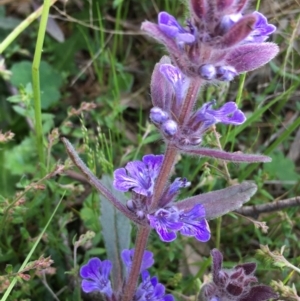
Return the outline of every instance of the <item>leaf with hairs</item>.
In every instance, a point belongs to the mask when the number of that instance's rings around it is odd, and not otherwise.
[[[108,259],[113,262],[112,276],[112,280],[114,285],[120,285],[122,278],[122,263],[120,258],[120,254],[122,250],[129,248],[132,226],[131,228],[130,220],[127,218],[119,211],[104,197],[100,194],[100,209],[101,207],[100,221],[102,228],[102,232],[106,249],[108,255]],[[125,204],[126,200],[124,193],[115,190],[112,185],[113,179],[107,175],[103,175],[102,180],[103,184],[111,191],[115,198],[119,200],[121,203]]]

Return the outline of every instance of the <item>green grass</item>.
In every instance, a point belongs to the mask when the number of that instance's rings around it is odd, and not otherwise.
[[[157,20],[157,8],[180,16],[181,21],[186,16],[183,2],[170,0],[148,1],[119,1],[95,0],[85,2],[81,10],[72,2],[66,6],[67,15],[61,15],[52,7],[50,11],[64,21],[56,20],[65,35],[65,41],[61,43],[50,37],[48,33],[44,36],[48,7],[55,1],[45,1],[44,10],[33,13],[33,20],[15,12],[13,8],[4,7],[3,19],[18,16],[20,22],[17,27],[5,29],[0,26],[0,52],[5,59],[5,68],[0,73],[14,71],[12,77],[0,82],[1,96],[0,128],[2,133],[12,131],[15,135],[13,139],[0,144],[0,284],[1,300],[53,300],[53,293],[60,300],[82,300],[79,287],[72,285],[78,281],[78,268],[92,256],[107,257],[100,222],[99,195],[87,184],[76,169],[72,167],[58,135],[66,136],[79,152],[81,157],[99,178],[132,160],[139,160],[144,154],[153,153],[158,154],[164,151],[162,140],[148,118],[150,106],[149,84],[153,67],[164,53],[161,46],[139,34],[140,23],[146,19]],[[298,94],[299,88],[299,54],[292,46],[297,37],[296,32],[299,16],[295,11],[296,1],[285,8],[286,15],[275,9],[267,13],[271,23],[288,24],[274,36],[282,51],[268,66],[237,78],[230,84],[204,87],[198,105],[215,98],[220,103],[235,99],[240,107],[247,115],[247,121],[239,127],[217,126],[222,148],[228,151],[242,151],[246,153],[259,153],[272,156],[275,160],[267,165],[257,164],[250,165],[229,163],[227,167],[232,180],[238,182],[252,179],[258,186],[258,191],[248,205],[256,205],[300,195],[299,158],[293,161],[288,155],[300,127]],[[207,244],[197,244],[192,240],[179,238],[175,243],[163,244],[152,232],[148,247],[154,254],[156,262],[152,270],[174,295],[179,297],[194,295],[210,269],[209,251],[216,246],[223,252],[226,267],[231,267],[238,262],[255,260],[258,264],[258,277],[262,283],[270,284],[271,279],[282,280],[286,286],[300,290],[300,276],[297,272],[300,255],[299,230],[300,218],[299,209],[295,207],[260,216],[258,221],[265,221],[269,227],[268,233],[264,233],[249,220],[232,213],[211,222],[212,238]],[[223,164],[211,159],[182,156],[176,166],[176,176],[186,177],[193,183],[179,198],[228,187]],[[38,260],[42,255],[51,257],[55,271],[46,268],[45,278],[35,273],[35,269],[26,272],[31,278],[26,282],[19,274],[29,262]],[[286,246],[283,255],[295,267],[274,265],[270,255],[258,253],[259,245],[268,245],[272,252]],[[212,131],[205,139],[205,145],[217,147],[216,137]],[[30,71],[25,70],[29,63],[34,65],[33,80]],[[81,238],[88,231],[93,231],[96,235]],[[134,227],[131,235],[133,243],[136,232]],[[60,3],[56,3],[58,10],[64,10]],[[187,260],[194,253],[193,262]],[[42,15],[40,23],[36,19]],[[178,269],[179,264],[185,268]]]

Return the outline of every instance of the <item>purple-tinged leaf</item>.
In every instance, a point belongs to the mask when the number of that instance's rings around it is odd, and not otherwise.
[[[249,163],[262,162],[266,163],[267,162],[271,162],[272,159],[270,157],[262,155],[246,154],[245,154],[238,152],[233,153],[222,151],[223,150],[204,148],[192,148],[188,146],[179,146],[180,151],[187,154],[196,155],[205,157],[209,157],[226,161],[237,162],[245,162]]]
[[[248,2],[248,0],[240,0],[236,1],[236,3],[234,7],[235,9],[235,13],[241,12],[246,6]]]
[[[279,47],[274,43],[257,43],[253,44],[247,44],[238,46],[237,48],[230,52],[226,60],[227,64],[234,67],[238,73],[249,71],[256,69],[264,65],[274,58],[279,52]]]
[[[256,268],[256,263],[252,262],[247,263],[241,264],[240,264],[235,267],[236,269],[241,268],[243,269],[246,275],[249,275],[255,272]]]
[[[231,6],[234,1],[235,0],[218,0],[217,5],[218,11],[222,12]]]
[[[275,293],[272,288],[264,285],[259,285],[251,288],[250,292],[243,298],[239,299],[239,301],[263,301],[271,299],[275,299],[278,298],[278,294]]]
[[[223,256],[221,252],[217,249],[215,247],[210,253],[212,257],[212,262],[213,276],[213,280],[217,285],[219,281],[219,272],[220,272],[222,268]]]
[[[257,19],[255,15],[251,14],[243,17],[232,26],[216,45],[219,48],[224,49],[229,48],[241,42],[249,36],[249,35],[252,31]]]
[[[237,284],[229,283],[226,288],[226,290],[230,295],[235,296],[240,296],[243,292],[243,288],[242,286]],[[255,300],[254,298],[253,300]]]
[[[141,30],[143,30],[147,32],[150,36],[163,44],[167,47],[170,53],[175,54],[178,56],[180,55],[180,51],[178,48],[176,43],[174,39],[168,36],[163,32],[161,30],[158,25],[148,21],[146,21],[142,23]]]
[[[257,187],[254,183],[250,182],[244,182],[241,184],[235,185],[227,188],[216,191],[194,196],[186,199],[182,201],[176,203],[176,207],[180,210],[189,210],[197,204],[201,204],[204,206],[207,220],[213,219],[240,208],[246,202],[256,193]]]
[[[195,16],[201,20],[205,15],[207,11],[207,1],[205,0],[191,0],[190,2],[189,0],[191,7],[191,13]]]
[[[168,110],[170,107],[173,92],[171,88],[170,90],[170,85],[167,81],[162,73],[160,72],[160,68],[162,64],[170,64],[171,62],[170,58],[167,56],[163,56],[160,61],[160,62],[156,64],[154,70],[152,74],[150,87],[151,91],[151,96],[152,102],[154,107],[158,107],[162,109]]]

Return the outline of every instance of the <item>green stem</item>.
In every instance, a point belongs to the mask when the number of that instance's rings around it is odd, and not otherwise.
[[[45,0],[43,6],[42,13],[35,51],[32,67],[32,73],[33,93],[34,101],[35,121],[35,125],[36,139],[40,165],[43,174],[45,171],[45,164],[44,141],[42,125],[41,99],[40,92],[40,77],[39,70],[45,35],[49,13],[50,7],[50,0]]]
[[[39,17],[41,16],[43,10],[43,6],[42,6],[39,8],[31,14],[14,29],[2,42],[0,45],[0,54],[20,35],[31,23]],[[50,6],[54,4],[57,0],[51,0],[50,2]]]

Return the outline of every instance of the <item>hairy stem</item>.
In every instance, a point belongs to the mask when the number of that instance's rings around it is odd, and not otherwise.
[[[172,168],[174,164],[177,153],[177,149],[176,149],[170,144],[168,144],[167,147],[166,151],[164,155],[164,159],[157,179],[154,188],[154,192],[150,209],[150,211],[156,209],[158,205],[158,203],[163,192],[171,172]]]
[[[189,117],[190,113],[194,107],[197,100],[197,99],[202,82],[201,79],[197,78],[193,79],[192,79],[187,93],[183,107],[181,113],[179,117],[179,123],[180,125],[184,124],[184,123],[188,117]]]
[[[91,185],[108,200],[112,203],[113,206],[125,215],[125,216],[133,221],[138,224],[145,225],[142,221],[137,218],[135,214],[128,210],[127,207],[117,200],[113,195],[102,183],[88,168],[81,159],[78,155],[71,143],[65,138],[61,138],[61,140],[64,144],[67,150],[68,154],[72,161],[78,168],[83,174]]]
[[[147,243],[150,231],[150,229],[145,227],[140,227],[138,231],[135,245],[135,249],[134,254],[132,266],[123,291],[124,292],[123,296],[122,301],[131,301],[133,298],[136,288],[137,284],[143,257],[144,252],[146,248]]]

